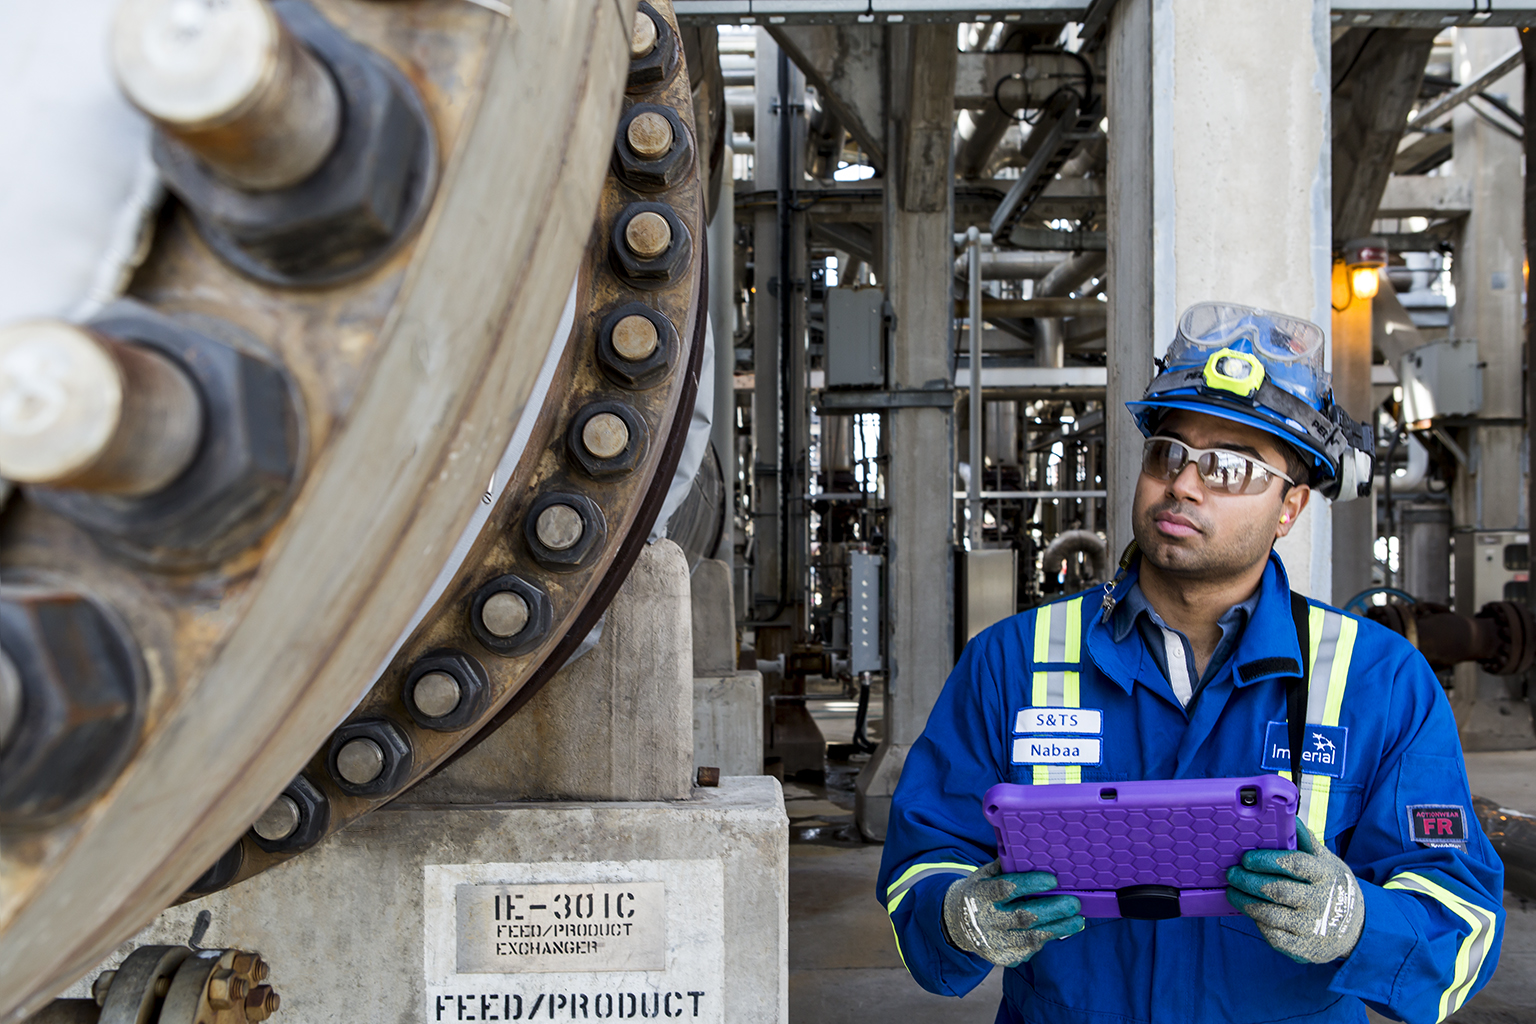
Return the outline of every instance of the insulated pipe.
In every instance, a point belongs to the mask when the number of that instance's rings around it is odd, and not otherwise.
[[[39,320],[0,330],[0,476],[21,483],[135,496],[156,492],[181,474],[195,456],[202,433],[202,404],[197,391],[183,372],[162,355],[56,320]]]
[[[1049,572],[1049,568],[1059,564],[1073,554],[1080,552],[1088,558],[1092,568],[1092,580],[1084,580],[1085,583],[1105,579],[1106,542],[1096,534],[1085,530],[1069,530],[1058,534],[1047,547],[1042,556],[1042,568]]]
[[[198,155],[213,171],[237,187],[252,191],[274,190],[295,184],[311,175],[329,155],[339,135],[343,113],[340,95],[330,72],[285,28],[265,0],[126,0],[119,9],[112,29],[111,48],[115,74],[126,97],[164,131]]]
[[[983,247],[981,262],[981,276],[983,280],[1009,280],[1038,279],[1046,276],[1070,256],[1064,252],[1021,250],[992,250]],[[954,268],[957,277],[966,278],[969,273],[969,254],[956,257]]]
[[[1066,296],[1103,271],[1107,261],[1107,252],[1089,251],[1080,253],[1061,263],[1041,280],[1035,290],[1035,294],[1041,301]],[[1059,317],[1047,316],[1036,320],[1036,364],[1043,367],[1059,367],[1064,365],[1064,329]]]
[[[979,550],[982,542],[981,506],[983,405],[982,390],[982,334],[985,308],[982,297],[981,246],[979,230],[973,225],[967,232],[969,267],[969,321],[970,325],[969,440],[970,475],[967,484],[967,533],[971,550]]]

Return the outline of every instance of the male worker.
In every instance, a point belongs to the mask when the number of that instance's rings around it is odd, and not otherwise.
[[[997,964],[1006,968],[999,1022],[1364,1021],[1362,1002],[1402,1020],[1434,1022],[1453,1012],[1493,974],[1501,931],[1502,867],[1475,820],[1452,712],[1425,660],[1399,635],[1316,602],[1295,602],[1273,543],[1292,529],[1315,488],[1328,497],[1351,498],[1370,487],[1370,432],[1334,406],[1322,365],[1323,334],[1306,321],[1234,305],[1205,303],[1185,311],[1161,373],[1131,410],[1147,439],[1133,506],[1134,548],[1111,585],[1001,621],[969,643],[904,766],[893,801],[878,888],[907,968],[925,989],[964,995]],[[1241,915],[1157,920],[1083,919],[1076,897],[1044,895],[1057,881],[1047,872],[1002,873],[980,802],[991,785],[1284,775],[1301,772],[1296,852],[1250,851],[1228,874],[1227,897]],[[1014,743],[1034,723],[1063,721],[1029,709],[1097,709],[1074,717],[1084,743]],[[1300,762],[1292,765],[1289,736],[1303,733]]]

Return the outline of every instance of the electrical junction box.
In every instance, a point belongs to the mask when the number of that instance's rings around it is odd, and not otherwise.
[[[1001,549],[957,550],[956,580],[958,589],[956,652],[957,658],[966,643],[984,629],[1016,613],[1017,587],[1017,553],[1013,548]]]
[[[1463,615],[1473,615],[1487,603],[1506,600],[1525,603],[1528,599],[1530,561],[1528,532],[1502,531],[1456,532],[1454,539],[1456,610]]]
[[[883,556],[851,551],[849,555],[849,583],[847,600],[850,670],[855,676],[865,671],[876,672],[883,670],[881,651],[881,616],[880,571]]]
[[[884,351],[884,291],[877,287],[850,288],[836,287],[826,289],[824,304],[825,334],[825,383],[827,387],[862,386],[882,386],[885,382]]]
[[[1404,354],[1399,361],[1399,378],[1403,393],[1404,422],[1415,423],[1449,415],[1470,415],[1480,411],[1483,403],[1482,388],[1483,367],[1478,355],[1478,341],[1469,339],[1449,339],[1416,348]]]

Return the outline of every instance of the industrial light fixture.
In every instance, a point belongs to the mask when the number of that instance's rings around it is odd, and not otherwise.
[[[1373,299],[1379,290],[1380,272],[1387,264],[1387,247],[1385,239],[1378,237],[1367,237],[1351,241],[1345,246],[1344,255],[1351,293],[1355,298]]]

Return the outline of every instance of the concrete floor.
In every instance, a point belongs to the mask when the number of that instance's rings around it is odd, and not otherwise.
[[[791,1024],[867,1024],[871,1019],[939,1024],[991,1024],[1001,997],[1001,971],[996,971],[964,1000],[934,996],[919,989],[902,968],[888,920],[873,895],[882,847],[860,842],[853,826],[852,784],[858,764],[831,764],[825,783],[790,780],[783,789],[791,823],[789,994]],[[1462,1024],[1536,1024],[1536,904],[1506,893],[1507,921],[1498,971],[1483,991],[1449,1020]],[[1536,751],[1474,753],[1467,757],[1474,792],[1514,808],[1536,812]],[[820,723],[831,739],[846,729],[840,707]]]

